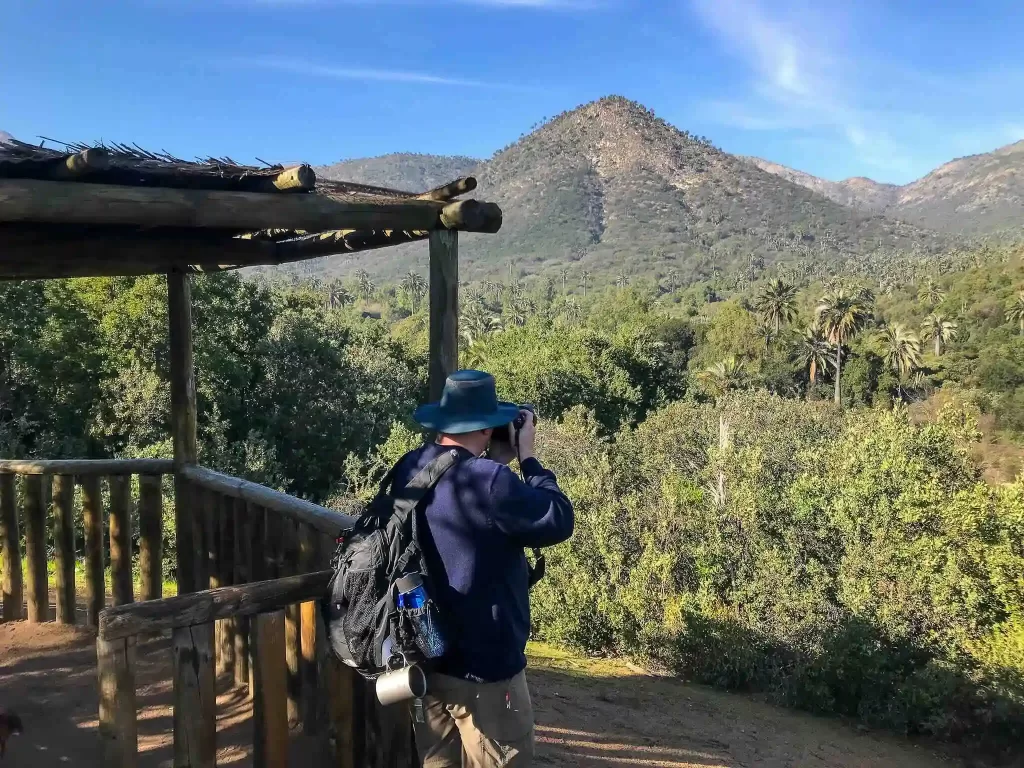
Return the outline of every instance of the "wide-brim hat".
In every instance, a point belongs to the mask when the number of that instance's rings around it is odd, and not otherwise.
[[[448,434],[461,434],[506,425],[512,422],[520,412],[517,404],[497,400],[495,378],[486,372],[474,370],[461,370],[447,377],[440,402],[423,404],[415,410],[413,417],[421,425],[429,429]]]

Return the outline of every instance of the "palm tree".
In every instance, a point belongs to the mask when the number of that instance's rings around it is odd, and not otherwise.
[[[590,271],[584,269],[581,276],[583,292],[583,296],[586,297],[587,293],[587,284],[592,275]]]
[[[624,272],[620,272],[616,278],[616,286],[621,289],[627,287],[630,281],[629,276]]]
[[[921,344],[918,336],[901,324],[886,325],[881,336],[885,364],[896,373],[900,383],[898,387],[902,396],[902,383],[908,375],[920,367],[921,357]]]
[[[330,285],[327,292],[327,299],[328,307],[332,309],[347,306],[353,302],[353,297],[346,287],[339,280],[333,280]]]
[[[918,299],[926,304],[932,309],[938,305],[945,296],[945,292],[937,285],[933,279],[929,278],[921,287],[918,292]]]
[[[940,356],[945,346],[956,337],[958,326],[956,322],[947,319],[941,314],[932,313],[927,316],[922,324],[922,330],[925,339],[933,340],[936,356]]]
[[[809,377],[808,398],[816,383],[818,372],[824,370],[831,362],[833,358],[833,351],[831,343],[823,336],[821,329],[817,324],[813,324],[804,330],[800,340],[799,353],[800,362],[808,368]]]
[[[534,309],[531,300],[521,296],[513,299],[506,305],[505,310],[508,321],[511,325],[520,327],[526,324],[529,317],[529,313]]]
[[[779,333],[783,325],[791,321],[796,316],[796,287],[778,278],[773,278],[755,301],[755,307],[761,314],[764,321],[774,329],[775,334]]]
[[[866,288],[853,293],[841,287],[823,296],[817,308],[817,316],[823,335],[835,347],[835,403],[841,406],[841,388],[842,348],[865,327],[872,315],[874,296]]]
[[[739,388],[743,385],[745,377],[744,363],[735,357],[731,356],[724,360],[716,363],[699,372],[696,377],[703,388],[713,397],[717,398],[728,391]]]
[[[559,273],[562,285],[563,295],[566,291],[566,285],[570,270],[567,268],[562,268]]]
[[[1017,322],[1019,325],[1019,333],[1024,336],[1024,290],[1022,290],[1008,303],[1005,315],[1008,322]]]
[[[494,297],[495,303],[500,303],[504,289],[504,285],[500,282],[496,281],[485,281],[485,289],[494,293]]]
[[[779,336],[779,332],[769,323],[765,322],[759,322],[756,328],[755,332],[758,337],[763,340],[764,344],[765,352],[769,350],[772,343]]]
[[[423,277],[414,271],[410,271],[403,279],[401,283],[401,287],[412,300],[414,308],[418,307],[420,300],[425,293],[427,288],[427,284]]]
[[[665,278],[670,292],[675,292],[679,287],[680,282],[679,277],[679,271],[674,267],[667,269]]]
[[[370,298],[375,290],[375,286],[368,273],[364,270],[358,270],[355,274],[357,288],[361,297],[366,301]]]

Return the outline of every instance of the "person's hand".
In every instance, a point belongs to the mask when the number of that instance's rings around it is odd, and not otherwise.
[[[534,420],[535,418],[534,413],[526,409],[522,409],[521,413],[526,420],[518,433],[518,446],[519,450],[518,457],[521,462],[527,459],[535,457],[536,427]],[[510,426],[513,431],[513,446],[515,443],[515,439],[514,428]]]
[[[514,429],[511,423],[494,428],[495,431],[502,430],[507,431],[507,436],[505,440],[497,440],[492,437],[488,450],[488,457],[492,460],[505,465],[510,464],[516,457],[514,445]]]

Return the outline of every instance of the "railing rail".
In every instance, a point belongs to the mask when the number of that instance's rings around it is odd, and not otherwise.
[[[143,474],[156,475],[169,474],[173,472],[173,462],[168,459],[61,459],[54,460],[43,459],[29,460],[0,460],[0,473],[8,473],[20,475],[72,475],[77,476],[98,475],[102,476]]]

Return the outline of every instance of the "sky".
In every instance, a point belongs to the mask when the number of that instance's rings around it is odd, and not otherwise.
[[[549,117],[605,95],[618,94],[639,101],[678,127],[706,136],[726,151],[760,156],[831,180],[864,175],[884,182],[907,183],[955,157],[987,151],[1024,138],[1024,9],[1019,0],[817,0],[239,0],[0,0],[0,128],[23,140],[122,141],[183,156],[229,156],[239,162],[326,162],[402,151],[488,157]]]

